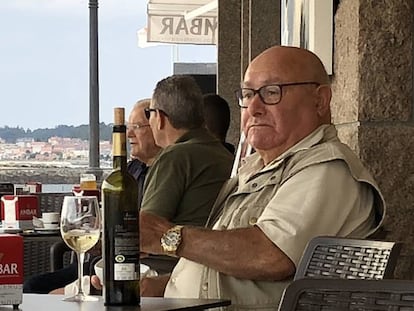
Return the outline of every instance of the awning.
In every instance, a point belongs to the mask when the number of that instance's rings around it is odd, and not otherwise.
[[[217,44],[218,22],[217,12],[218,0],[149,0],[147,8],[148,14],[148,42],[180,43],[187,44],[198,44],[213,45]]]

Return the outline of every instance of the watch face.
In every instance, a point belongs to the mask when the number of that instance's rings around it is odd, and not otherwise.
[[[169,232],[164,236],[164,240],[163,242],[168,246],[175,246],[179,243],[180,239],[180,236],[178,232]]]
[[[175,253],[181,241],[181,228],[176,228],[174,227],[168,231],[162,236],[161,240],[161,244],[164,251],[168,253]]]

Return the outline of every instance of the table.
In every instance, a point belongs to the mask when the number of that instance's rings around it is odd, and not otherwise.
[[[96,311],[100,310],[117,311],[155,311],[178,310],[204,310],[210,308],[229,306],[231,302],[230,300],[216,299],[183,299],[152,297],[141,297],[141,306],[135,306],[107,307],[103,305],[102,297],[99,298],[100,300],[96,302],[88,302],[78,303],[62,301],[63,295],[58,295],[23,294],[23,302],[18,308],[23,311],[44,310],[75,311]],[[0,306],[0,311],[12,310],[12,306]]]

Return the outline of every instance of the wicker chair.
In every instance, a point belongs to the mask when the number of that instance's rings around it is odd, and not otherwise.
[[[295,281],[288,286],[286,290],[279,306],[279,311],[321,310],[326,311],[363,310],[365,311],[372,310],[378,311],[383,310],[403,311],[414,310],[414,281],[400,280],[369,280],[329,279],[301,279]]]
[[[333,237],[316,237],[310,241],[305,250],[293,280],[304,278],[331,278],[354,279],[375,279],[392,278],[393,274],[401,247],[401,243],[368,240]]]
[[[53,244],[62,240],[60,236],[50,236],[47,235],[43,236],[24,236],[24,278],[27,279],[32,276],[48,272],[50,271],[50,248]]]
[[[62,193],[37,193],[39,203],[39,207],[40,215],[44,212],[58,212],[60,213],[62,206],[63,200],[65,196],[70,196],[74,194],[71,192],[64,192]]]
[[[51,258],[51,249],[54,244],[57,243],[63,242],[60,235],[40,235],[24,234],[24,277],[27,279],[35,275],[46,273],[51,271],[51,267],[58,266],[65,266],[70,260],[70,255],[62,255],[60,263],[53,262]],[[64,196],[73,195],[72,193],[38,193],[37,192],[40,216],[44,212],[60,212],[61,210]]]

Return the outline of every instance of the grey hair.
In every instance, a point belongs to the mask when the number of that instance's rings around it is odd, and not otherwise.
[[[150,105],[151,100],[150,98],[146,98],[144,99],[138,100],[133,107],[133,109],[139,108],[143,108],[144,109],[149,107]]]
[[[187,75],[172,75],[158,82],[153,93],[152,99],[154,108],[162,110],[167,116],[172,126],[177,129],[193,129],[202,127],[204,123],[204,110],[202,93],[200,88],[192,77]]]

